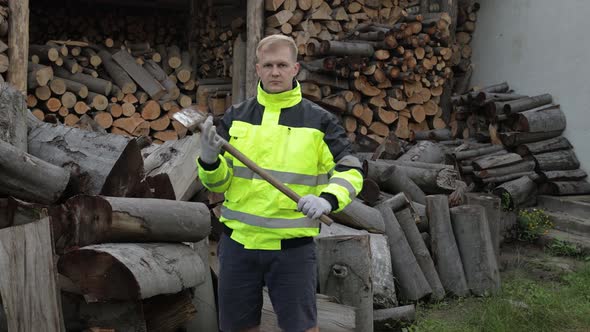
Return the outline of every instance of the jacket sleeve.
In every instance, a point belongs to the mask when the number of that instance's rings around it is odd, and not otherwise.
[[[233,175],[233,157],[225,151],[214,164],[206,164],[198,157],[196,161],[198,168],[198,176],[204,186],[211,191],[220,193],[225,191],[229,188]],[[229,141],[229,129],[231,126],[233,114],[233,107],[230,107],[216,127],[218,134],[223,138]]]
[[[352,155],[351,144],[346,135],[344,130],[334,115],[327,113],[326,117],[324,137],[324,145],[321,152],[321,160],[324,165],[329,170],[329,184],[322,190],[321,194],[327,193],[332,195],[338,200],[338,206],[333,212],[338,212],[344,209],[358,194],[362,190],[363,176],[362,165],[358,159]]]

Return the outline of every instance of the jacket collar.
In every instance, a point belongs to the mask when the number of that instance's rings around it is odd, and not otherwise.
[[[300,85],[298,81],[294,80],[294,88],[290,90],[284,92],[273,94],[268,93],[263,89],[261,81],[259,82],[257,92],[257,101],[265,107],[269,107],[282,109],[291,107],[301,102],[302,98],[301,89]]]

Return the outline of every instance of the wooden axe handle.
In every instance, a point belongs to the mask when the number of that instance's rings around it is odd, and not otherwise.
[[[298,203],[301,197],[294,191],[276,179],[270,174],[255,163],[230,144],[225,140],[224,141],[222,147],[223,149],[236,158],[254,172],[288,197],[295,202]],[[333,221],[328,215],[324,214],[318,219],[327,225],[331,225]]]

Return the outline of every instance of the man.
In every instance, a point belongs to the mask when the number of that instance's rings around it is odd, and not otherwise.
[[[264,38],[258,45],[256,70],[259,77],[258,95],[230,108],[216,130],[210,117],[205,122],[201,136],[201,154],[198,160],[199,178],[208,189],[215,192],[226,192],[220,220],[224,225],[225,232],[220,240],[218,253],[220,265],[218,286],[220,327],[222,331],[259,331],[262,303],[262,288],[266,285],[281,329],[295,332],[318,331],[316,305],[317,264],[313,237],[319,233],[319,217],[332,211],[341,211],[361,191],[362,179],[361,163],[350,154],[350,144],[335,116],[312,102],[302,99],[300,85],[294,79],[300,67],[295,43],[290,37],[275,35]],[[216,132],[239,150],[303,197],[295,203],[228,154],[220,157],[220,143],[215,137]]]

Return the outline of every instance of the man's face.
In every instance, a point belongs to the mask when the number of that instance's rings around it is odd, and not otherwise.
[[[269,93],[279,93],[292,89],[292,81],[299,71],[300,65],[293,59],[288,45],[276,44],[260,49],[258,62],[256,65],[256,71],[262,82],[265,91]]]

